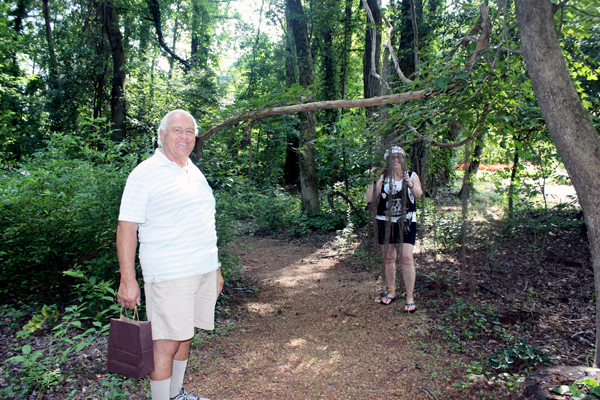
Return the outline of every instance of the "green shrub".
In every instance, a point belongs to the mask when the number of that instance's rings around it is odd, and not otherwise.
[[[9,293],[34,294],[40,291],[48,295],[59,292],[60,285],[64,280],[61,273],[82,258],[92,258],[105,251],[112,251],[121,193],[125,182],[125,172],[108,165],[94,165],[91,161],[76,160],[51,160],[27,163],[21,170],[5,174],[0,177],[0,233],[3,244],[0,259],[0,297]]]
[[[507,348],[497,349],[493,355],[488,356],[488,361],[491,368],[496,369],[501,369],[505,370],[512,369],[516,369],[524,366],[528,368],[532,367],[538,364],[547,365],[551,365],[551,358],[546,351],[528,343],[527,339],[523,339],[523,341]]]
[[[442,212],[435,223],[435,236],[439,246],[445,251],[452,252],[461,245],[461,222],[460,215],[455,213],[446,214]]]
[[[39,350],[33,351],[32,346],[28,345],[24,345],[21,349],[22,355],[15,356],[5,360],[5,363],[14,363],[21,364],[23,375],[20,382],[3,389],[0,393],[8,396],[20,397],[29,392],[37,391],[44,394],[49,387],[60,384],[62,378],[60,368],[55,367],[52,359],[47,357],[43,357],[45,350]]]
[[[320,232],[326,232],[338,230],[343,228],[345,224],[344,219],[336,213],[332,213],[308,214],[299,212],[293,215],[291,230],[292,234],[301,235],[307,234],[313,231]]]

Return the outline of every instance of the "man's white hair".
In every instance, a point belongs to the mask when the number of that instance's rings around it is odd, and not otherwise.
[[[391,154],[398,154],[398,153],[406,157],[406,154],[404,150],[400,147],[396,146],[392,146],[390,149],[386,150],[385,155],[384,153],[384,157],[387,161],[388,156]]]
[[[188,112],[184,110],[178,110],[174,110],[166,114],[161,121],[157,131],[158,147],[162,147],[163,145],[160,133],[162,130],[165,135],[167,132],[167,127],[169,118],[174,114],[178,113],[182,113],[188,116],[192,119],[194,126],[195,136],[198,136],[197,124],[195,118]]]

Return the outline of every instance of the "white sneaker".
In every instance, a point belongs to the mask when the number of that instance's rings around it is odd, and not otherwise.
[[[208,400],[210,399],[195,396],[191,393],[186,392],[182,387],[179,394],[175,397],[170,399],[173,400]]]

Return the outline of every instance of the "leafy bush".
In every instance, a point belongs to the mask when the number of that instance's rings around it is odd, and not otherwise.
[[[47,297],[64,291],[62,273],[79,260],[93,258],[107,251],[112,252],[120,198],[129,169],[109,164],[99,164],[94,160],[77,158],[65,159],[66,154],[56,152],[51,149],[38,154],[17,171],[9,171],[0,176],[0,232],[3,244],[0,256],[0,297],[9,293],[32,294],[43,292]],[[96,272],[107,277],[114,273],[114,264]],[[68,154],[70,147],[66,146],[64,150]]]
[[[507,348],[501,349],[497,349],[493,355],[488,356],[488,361],[491,368],[496,369],[502,369],[506,370],[511,369],[516,369],[524,366],[528,368],[532,367],[538,364],[547,365],[551,365],[551,358],[546,351],[528,343],[527,339],[523,339],[523,341]]]
[[[442,249],[448,252],[454,251],[461,243],[461,224],[460,215],[456,214],[446,214],[442,213],[437,221],[435,221],[435,237]]]
[[[20,363],[24,373],[20,384],[13,386],[9,386],[3,390],[3,394],[9,396],[23,396],[27,393],[33,391],[38,391],[44,394],[49,387],[59,384],[62,379],[60,368],[54,367],[52,359],[43,356],[45,350],[40,350],[32,351],[32,346],[28,345],[24,345],[21,349],[22,355],[15,356],[10,358],[5,361],[7,363]]]
[[[320,232],[327,232],[342,229],[345,225],[344,220],[340,215],[332,213],[308,214],[299,212],[294,214],[292,219],[291,234],[304,235],[313,231]]]

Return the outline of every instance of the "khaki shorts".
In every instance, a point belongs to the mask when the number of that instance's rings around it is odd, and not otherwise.
[[[168,281],[149,283],[145,284],[146,311],[148,320],[152,322],[152,330],[153,340],[167,339],[172,340],[183,341],[193,338],[196,327],[206,330],[214,330],[214,314],[217,297],[217,270],[208,273],[188,278]]]

